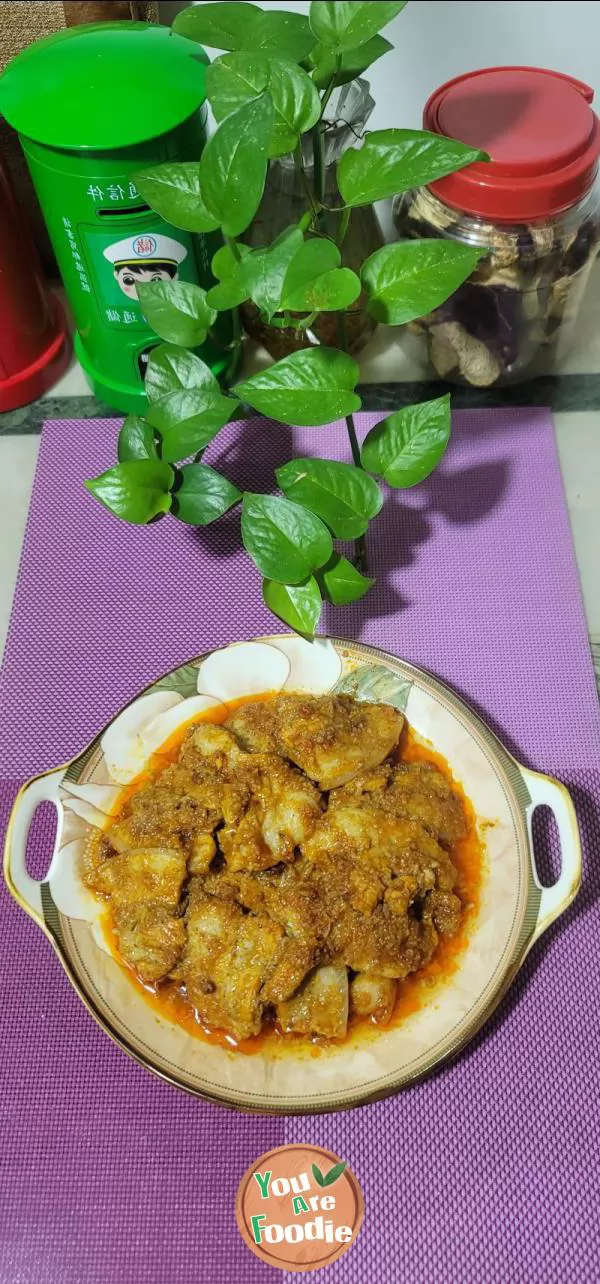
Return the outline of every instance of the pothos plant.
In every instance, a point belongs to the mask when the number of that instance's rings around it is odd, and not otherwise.
[[[344,314],[361,295],[375,321],[390,325],[404,324],[437,308],[471,273],[482,252],[446,239],[387,244],[366,258],[359,275],[343,265],[345,239],[354,209],[440,178],[487,155],[469,146],[422,131],[394,128],[371,132],[343,155],[337,167],[337,230],[334,240],[320,226],[325,210],[323,148],[327,106],[334,89],[359,75],[393,46],[379,33],[407,2],[311,3],[309,15],[231,2],[193,5],[175,18],[174,31],[210,47],[228,50],[206,69],[206,91],[217,125],[198,163],[165,163],[136,175],[138,188],[150,207],[171,224],[194,233],[221,232],[222,244],[211,261],[215,284],[209,290],[181,281],[141,283],[137,297],[146,320],[163,342],[151,352],[146,376],[147,416],[126,418],[118,439],[118,464],[85,484],[102,503],[125,521],[144,524],[167,512],[188,525],[205,526],[241,504],[241,539],[261,575],[264,601],[271,611],[297,632],[314,635],[324,599],[336,606],[359,600],[370,589],[365,538],[385,499],[379,480],[401,489],[418,484],[437,466],[450,438],[450,408],[448,395],[388,414],[359,441],[353,416],[362,404],[356,390],[360,369],[346,350]],[[243,492],[202,460],[205,449],[243,404],[288,426],[314,426],[318,456],[289,459],[274,475],[280,494]],[[204,361],[193,351],[211,335],[219,312],[233,310],[250,299],[269,324],[304,331],[314,342],[224,391]],[[259,208],[270,161],[293,151],[306,194],[306,209],[298,223],[285,229],[270,245],[253,250],[241,240]],[[322,457],[319,447],[327,441],[325,425],[344,417],[353,463]],[[338,313],[339,347],[319,346],[311,326],[321,311]],[[314,164],[306,166],[301,138],[310,130]],[[336,548],[336,541],[355,541],[352,561]]]

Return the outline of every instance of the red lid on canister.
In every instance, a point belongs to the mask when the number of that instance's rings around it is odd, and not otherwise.
[[[491,220],[525,221],[550,216],[579,202],[589,189],[597,172],[600,149],[600,122],[590,107],[594,91],[582,82],[561,73],[530,67],[498,67],[471,72],[446,82],[430,96],[423,113],[424,128],[487,151],[492,163],[477,163],[429,185],[432,192],[454,208]]]

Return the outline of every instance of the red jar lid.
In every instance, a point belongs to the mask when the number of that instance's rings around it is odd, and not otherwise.
[[[589,189],[597,171],[600,152],[600,122],[590,107],[594,91],[583,83],[562,73],[527,67],[497,67],[468,73],[447,82],[433,93],[424,108],[424,128],[479,148],[491,155],[491,163],[478,163],[429,185],[431,190],[443,201],[460,210],[493,221],[525,221],[547,217],[578,203]]]

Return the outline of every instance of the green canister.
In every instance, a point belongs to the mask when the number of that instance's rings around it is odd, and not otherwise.
[[[161,26],[132,22],[108,22],[68,29],[39,41],[18,55],[0,78],[0,111],[19,133],[76,324],[75,351],[96,395],[121,411],[145,411],[144,379],[149,353],[159,340],[141,315],[136,286],[141,281],[175,278],[209,287],[213,282],[209,263],[220,242],[220,235],[200,236],[174,228],[149,209],[135,187],[135,171],[164,162],[198,159],[205,139],[205,69],[208,59],[201,47]],[[229,363],[225,351],[208,341],[198,351],[216,374],[221,374]]]

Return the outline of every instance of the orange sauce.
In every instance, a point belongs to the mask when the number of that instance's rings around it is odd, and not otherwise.
[[[461,930],[454,938],[441,937],[431,960],[421,969],[398,983],[398,995],[391,1021],[385,1026],[377,1026],[369,1017],[350,1020],[346,1040],[333,1042],[299,1035],[283,1035],[277,1025],[267,1023],[259,1035],[239,1042],[224,1032],[203,1025],[191,1004],[175,984],[167,981],[154,986],[145,984],[121,957],[110,910],[106,911],[102,921],[104,934],[113,955],[128,972],[132,983],[145,1000],[158,1014],[185,1028],[187,1032],[208,1043],[249,1055],[268,1049],[270,1055],[302,1051],[317,1057],[330,1046],[373,1036],[377,1032],[397,1025],[435,997],[436,992],[458,968],[477,915],[485,860],[485,848],[478,831],[474,809],[461,784],[455,780],[446,759],[426,743],[419,740],[409,725],[405,722],[397,751],[397,759],[404,762],[426,762],[434,764],[448,779],[463,803],[468,826],[466,836],[448,849],[458,875],[456,889],[464,906]],[[191,726],[199,722],[221,723],[240,705],[271,698],[274,693],[266,692],[256,696],[245,697],[198,716],[182,726],[151,756],[145,769],[121,791],[109,820],[118,816],[129,799],[141,786],[156,778],[168,764],[175,761],[182,742]]]

